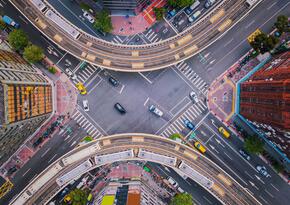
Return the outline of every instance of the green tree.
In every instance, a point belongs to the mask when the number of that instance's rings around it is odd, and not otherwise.
[[[280,33],[281,33],[289,31],[288,24],[288,17],[284,15],[281,15],[277,17],[277,21],[275,22],[275,26]]]
[[[111,17],[109,16],[109,12],[106,10],[104,10],[96,14],[96,17],[94,25],[95,28],[107,33],[111,32],[113,28],[111,21]]]
[[[187,193],[179,193],[181,194],[176,194],[172,199],[170,203],[170,205],[193,205],[193,202],[192,195],[191,195]]]
[[[280,40],[273,36],[272,35],[268,36],[264,33],[261,33],[255,37],[254,41],[250,43],[254,50],[263,54],[273,49],[275,46],[279,41]]]
[[[71,191],[68,195],[71,199],[71,201],[69,203],[73,205],[86,205],[87,203],[87,198],[89,194],[88,191],[79,189],[75,189]]]
[[[55,67],[52,66],[48,68],[48,71],[53,74],[55,74],[57,71]]]
[[[23,32],[25,31],[18,29],[16,29],[9,33],[8,37],[8,41],[12,48],[18,51],[20,51],[24,49],[28,44],[28,36]]]
[[[40,61],[42,60],[44,56],[42,48],[39,47],[35,45],[32,44],[26,47],[25,48],[23,53],[23,57],[29,62],[31,63],[35,63]]]
[[[168,0],[168,5],[169,5],[175,8],[178,7],[185,7],[189,6],[193,4],[195,0]]]
[[[263,152],[264,148],[264,143],[260,140],[258,136],[248,136],[245,140],[244,146],[245,150],[249,152],[249,153],[258,154]]]
[[[162,20],[166,10],[164,10],[166,9],[162,7],[160,8],[155,8],[157,7],[153,8],[153,10],[155,14],[156,18],[158,21],[161,20]]]

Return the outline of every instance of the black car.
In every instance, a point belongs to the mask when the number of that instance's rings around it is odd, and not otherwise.
[[[118,110],[121,114],[125,114],[126,112],[126,111],[123,106],[122,107],[120,103],[116,103],[114,106],[116,110]]]
[[[108,78],[110,79],[108,79],[111,84],[116,87],[120,84],[119,83],[115,78],[111,77]]]
[[[245,150],[241,149],[240,148],[239,152],[245,159],[249,161],[251,159],[250,156]]]

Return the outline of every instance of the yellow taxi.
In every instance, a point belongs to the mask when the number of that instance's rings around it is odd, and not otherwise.
[[[229,138],[230,137],[230,133],[222,127],[219,127],[218,131],[219,129],[219,131],[224,137]]]
[[[80,94],[85,95],[87,92],[86,87],[80,82],[76,84],[77,89],[80,91]]]
[[[206,148],[199,142],[198,141],[194,143],[195,148],[197,148],[203,155],[206,151]]]

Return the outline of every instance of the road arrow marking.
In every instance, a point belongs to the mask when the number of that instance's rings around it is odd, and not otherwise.
[[[212,118],[211,121],[214,127],[216,127],[218,130],[218,128],[215,124],[215,122]]]
[[[219,139],[215,138],[215,139],[219,145],[221,145],[224,149],[225,147],[221,142]]]

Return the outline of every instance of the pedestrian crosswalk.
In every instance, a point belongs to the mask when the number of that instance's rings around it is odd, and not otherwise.
[[[99,138],[103,136],[101,132],[84,116],[79,110],[75,110],[77,111],[72,115],[72,117],[86,132],[95,139]]]
[[[198,74],[193,71],[188,64],[183,61],[183,62],[177,64],[176,66],[181,73],[197,88],[200,92],[206,95],[208,91],[208,84],[202,79],[201,78]]]
[[[145,37],[152,43],[154,43],[161,40],[163,39],[159,39],[157,34],[151,29],[145,34]]]
[[[118,44],[123,44],[123,40],[118,36],[116,35],[111,42]]]
[[[175,133],[181,133],[181,131],[185,128],[184,121],[186,119],[192,122],[200,116],[202,115],[200,114],[207,112],[207,107],[202,101],[198,101],[200,102],[194,104],[191,106],[181,115],[171,124],[167,127],[166,128],[160,135],[168,138],[170,136]]]
[[[89,65],[82,69],[78,69],[80,70],[76,73],[76,77],[77,78],[73,79],[74,84],[79,83],[79,82],[84,83],[96,72],[100,72],[102,69],[102,68],[88,64]]]

